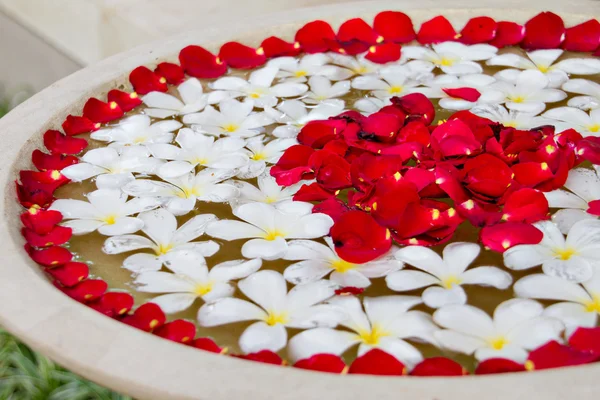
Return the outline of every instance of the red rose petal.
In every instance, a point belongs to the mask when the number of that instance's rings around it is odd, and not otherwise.
[[[331,217],[334,221],[338,221],[341,216],[351,209],[342,201],[334,197],[332,197],[318,204],[313,207],[313,213],[322,213],[327,215]]]
[[[393,142],[404,121],[394,114],[386,113],[376,112],[363,119],[360,125],[361,127],[360,138],[374,140],[378,142]]]
[[[390,42],[388,43],[382,43],[384,44],[370,46],[365,58],[370,61],[379,64],[383,64],[399,60],[401,56],[401,46],[395,43]]]
[[[346,126],[346,122],[343,120],[322,120],[318,121],[311,121],[304,126],[300,131],[297,137],[299,143],[316,149],[320,149],[332,140],[338,138],[340,134]]]
[[[68,154],[70,155],[77,154],[87,147],[88,143],[85,139],[67,136],[56,130],[49,130],[45,132],[43,140],[45,147],[54,154]]]
[[[118,104],[121,109],[125,112],[130,111],[141,104],[142,102],[137,93],[138,92],[133,92],[129,93],[114,89],[109,91],[107,95],[107,99],[109,103],[114,102]]]
[[[287,42],[280,38],[273,36],[263,40],[260,47],[264,50],[265,57],[270,58],[288,56],[297,56],[301,51],[301,47],[299,42],[291,43]]]
[[[517,372],[521,372],[526,370],[524,365],[518,363],[512,360],[498,358],[488,359],[481,362],[477,367],[475,371],[475,375],[495,374],[500,373]]]
[[[433,150],[440,153],[443,158],[454,157],[463,157],[473,155],[481,150],[481,144],[475,137],[469,126],[460,120],[450,120],[436,127],[431,134],[431,146]]]
[[[350,170],[350,164],[342,157],[337,154],[324,149],[314,152],[309,159],[310,168],[314,171],[315,179],[324,189],[334,191],[351,187]]]
[[[524,188],[511,193],[509,197],[507,198],[504,206],[502,219],[505,221],[532,223],[548,218],[549,208],[547,199],[542,192],[534,189]]]
[[[556,341],[551,341],[529,353],[528,359],[525,364],[526,370],[537,370],[586,364],[597,360],[599,356],[586,352],[582,352],[561,344]]]
[[[563,48],[568,51],[583,52],[594,52],[600,45],[600,22],[594,19],[593,19],[567,29],[566,30],[565,39],[562,45]]]
[[[206,351],[219,354],[223,354],[227,352],[227,348],[222,348],[217,345],[212,339],[205,337],[201,338],[198,338],[192,341],[190,345],[196,348]]]
[[[460,364],[453,360],[443,357],[432,357],[423,360],[412,369],[409,375],[416,376],[458,376],[467,375],[468,373]]]
[[[88,279],[78,283],[72,287],[68,287],[62,288],[62,291],[70,297],[80,302],[85,303],[94,301],[101,297],[106,291],[109,285],[104,281],[100,279]]]
[[[481,16],[470,19],[460,33],[460,42],[467,44],[472,44],[487,43],[494,39],[496,35],[497,25],[495,20],[486,16]]]
[[[60,212],[53,210],[43,210],[35,208],[31,208],[20,215],[20,217],[22,222],[25,227],[40,235],[45,235],[51,232],[58,223],[62,221],[62,215]]]
[[[208,79],[217,78],[223,75],[227,72],[227,65],[221,59],[202,47],[193,45],[190,45],[181,50],[179,57],[180,64],[186,73],[191,76],[202,79]]]
[[[158,305],[149,302],[140,306],[130,315],[126,316],[123,320],[124,323],[148,332],[161,326],[165,323],[166,317]]]
[[[69,115],[62,124],[62,128],[67,136],[74,136],[80,134],[87,133],[95,131],[100,128],[101,124],[100,123],[96,123],[85,117],[81,116],[77,116]]]
[[[354,296],[362,294],[365,290],[365,288],[359,288],[350,286],[346,286],[335,290],[335,295],[339,296],[343,296],[354,295]]]
[[[406,374],[406,366],[401,362],[391,355],[379,349],[372,349],[363,355],[355,359],[348,371],[349,374],[358,374],[381,375],[393,376]]]
[[[244,355],[233,355],[233,357],[270,364],[279,365],[285,365],[285,361],[276,353],[269,350],[264,350],[257,352]]]
[[[409,16],[401,12],[395,11],[383,11],[375,16],[373,26],[375,31],[380,35],[384,37],[385,41],[399,43],[407,43],[416,39],[416,34],[411,20]]]
[[[229,66],[233,68],[242,69],[252,69],[263,65],[266,61],[266,57],[263,49],[261,48],[255,49],[237,42],[226,42],[220,49],[219,54],[219,58]]]
[[[38,250],[34,249],[30,244],[26,244],[25,249],[34,262],[47,267],[52,267],[62,265],[72,260],[73,256],[70,251],[63,247],[57,246],[53,246],[46,248]]]
[[[331,229],[330,233],[337,253],[341,258],[349,262],[356,263],[364,263],[372,260],[384,254],[390,249],[392,241],[389,230],[381,226],[367,213],[360,211],[348,211],[340,216]]]
[[[394,106],[399,108],[406,116],[407,122],[414,121],[420,121],[427,125],[429,125],[435,118],[435,109],[432,102],[424,95],[420,93],[414,93],[399,97],[392,97],[391,101]]]
[[[587,352],[599,357],[600,357],[600,327],[589,328],[579,327],[575,331],[569,338],[568,342],[571,347],[579,351],[583,352]]]
[[[41,171],[26,171],[24,170],[19,172],[19,178],[24,186],[30,189],[40,189],[52,193],[59,187],[64,185],[69,182],[69,179],[64,176],[58,171],[55,170],[39,172]]]
[[[553,178],[553,174],[547,163],[543,162],[542,163],[532,162],[526,162],[513,165],[512,169],[514,173],[514,180],[526,187],[535,187],[544,182]]]
[[[588,209],[585,211],[589,214],[600,216],[600,200],[593,200],[588,203]]]
[[[575,152],[578,157],[580,162],[584,161],[588,161],[593,164],[600,165],[600,137],[589,136],[577,142]]]
[[[185,74],[183,68],[176,64],[167,62],[163,62],[158,64],[154,71],[154,72],[159,78],[164,78],[168,84],[174,85],[178,85],[183,82],[185,78]],[[162,79],[158,80],[162,82]]]
[[[278,185],[285,186],[289,186],[298,182],[303,179],[310,179],[314,176],[314,172],[309,166],[309,160],[315,151],[313,148],[303,145],[295,145],[290,147],[289,147],[278,161],[271,169],[271,176],[275,177]]]
[[[449,96],[453,98],[462,99],[471,102],[475,102],[481,97],[481,93],[477,89],[465,87],[463,88],[442,88],[443,91]]]
[[[361,18],[353,18],[342,23],[338,31],[336,38],[346,54],[353,55],[361,53],[367,50],[370,46],[375,44],[384,40],[384,39],[377,34],[374,29]]]
[[[315,354],[309,358],[297,361],[293,366],[297,368],[310,370],[324,372],[335,373],[339,374],[344,372],[347,368],[346,364],[341,357],[333,354]]]
[[[505,162],[498,158],[489,154],[482,154],[474,158],[467,160],[464,165],[462,172],[464,176],[463,183],[465,186],[478,200],[483,201],[495,202],[498,198],[504,195],[507,191],[512,182],[512,172],[509,166]]]
[[[514,46],[520,44],[523,40],[525,36],[525,27],[514,22],[506,21],[501,21],[497,23],[496,35],[494,39],[488,43],[496,47],[501,48],[509,46]]]
[[[47,272],[57,281],[62,285],[66,287],[71,287],[76,285],[82,281],[88,278],[89,270],[87,264],[78,262],[69,262],[63,265],[53,268],[46,269],[46,273]]]
[[[335,192],[324,188],[317,182],[314,182],[308,185],[306,184],[301,187],[300,188],[293,197],[293,200],[298,201],[310,202],[317,201],[323,201],[335,196]]]
[[[196,333],[196,328],[194,324],[188,321],[179,319],[165,324],[155,329],[154,334],[163,338],[179,343],[187,343],[191,341],[194,337]]]
[[[155,91],[162,92],[166,92],[168,88],[166,78],[160,76],[151,70],[144,66],[139,66],[132,71],[129,76],[129,80],[136,92],[142,95]]]
[[[117,103],[115,102],[106,103],[95,98],[90,98],[85,104],[83,110],[83,116],[94,122],[99,123],[107,123],[122,117],[124,113]]]
[[[308,23],[298,30],[295,36],[295,41],[299,43],[302,49],[307,53],[320,53],[330,50],[330,41],[335,41],[336,37],[335,33],[328,22],[317,20]]]
[[[89,304],[89,306],[97,311],[110,317],[115,318],[126,315],[130,311],[134,304],[134,299],[129,293],[115,291],[113,292],[107,292],[95,302]]]
[[[69,241],[72,235],[72,229],[67,227],[59,226],[55,226],[51,231],[44,235],[41,235],[32,230],[23,227],[22,233],[25,238],[27,243],[35,247],[49,247],[55,245],[61,245]]]
[[[543,49],[556,49],[560,46],[565,37],[565,28],[564,23],[561,17],[551,12],[542,12],[528,21],[525,25],[525,36],[521,45],[528,50]]]
[[[457,34],[451,23],[443,16],[437,16],[430,20],[423,23],[417,35],[418,42],[422,44],[429,44],[456,40]]]
[[[17,197],[21,205],[27,208],[45,208],[49,206],[54,200],[52,192],[49,192],[45,190],[39,189],[30,188],[20,184],[16,183],[16,187]]]
[[[71,165],[77,164],[79,162],[78,158],[70,155],[56,154],[47,154],[37,149],[32,152],[32,162],[37,169],[41,171],[55,170],[59,171]]]
[[[526,223],[516,222],[508,222],[484,227],[480,232],[480,240],[482,244],[493,251],[502,252],[516,245],[525,244],[538,244],[543,239],[543,233],[532,225]]]

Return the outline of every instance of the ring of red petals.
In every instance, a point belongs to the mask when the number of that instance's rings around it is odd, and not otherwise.
[[[547,190],[561,186],[569,169],[584,159],[600,165],[600,138],[590,137],[583,139],[575,131],[555,135],[548,126],[529,132],[503,128],[465,112],[455,114],[452,120],[438,127],[431,127],[434,115],[430,101],[406,96],[372,116],[364,117],[352,112],[330,120],[312,123],[298,136],[303,145],[290,148],[277,167],[291,179],[316,177],[318,184],[303,188],[300,195],[306,200],[321,201],[314,210],[329,213],[337,222],[360,217],[373,227],[369,237],[345,224],[334,228],[336,244],[345,248],[344,258],[361,262],[374,256],[365,252],[360,243],[374,245],[376,255],[385,252],[392,238],[401,243],[435,244],[445,241],[464,217],[487,230],[484,241],[489,248],[501,250],[506,247],[506,228],[524,229],[533,221],[545,218],[543,200],[534,189]],[[126,292],[109,291],[105,280],[90,277],[87,264],[73,261],[73,255],[65,246],[72,234],[70,229],[59,225],[63,215],[47,208],[53,203],[55,189],[70,182],[59,171],[78,162],[77,156],[88,146],[87,140],[75,136],[94,131],[141,105],[139,96],[154,91],[166,92],[170,85],[179,85],[187,76],[211,79],[224,75],[229,68],[250,69],[261,66],[274,57],[333,51],[350,55],[368,51],[366,58],[375,63],[386,63],[400,59],[401,45],[416,40],[422,45],[455,40],[466,44],[487,43],[499,47],[520,46],[528,50],[555,48],[600,55],[600,23],[594,19],[567,29],[560,17],[550,12],[542,12],[523,25],[508,21],[496,21],[489,17],[473,17],[459,33],[444,16],[439,16],[423,23],[417,31],[407,14],[395,11],[385,11],[378,14],[371,25],[358,17],[342,24],[336,33],[326,21],[311,21],[298,30],[293,44],[274,36],[265,39],[257,49],[235,42],[224,43],[217,55],[199,46],[191,45],[179,52],[179,64],[162,62],[152,70],[144,66],[134,69],[128,77],[134,91],[110,90],[105,99],[89,98],[80,115],[68,115],[62,124],[62,130],[49,130],[43,136],[46,152],[36,149],[32,154],[33,170],[20,171],[16,187],[18,201],[25,209],[21,216],[26,251],[44,270],[59,289],[72,298],[113,319],[169,340],[214,353],[228,353],[209,338],[196,336],[196,325],[183,319],[166,322],[166,316],[155,303],[146,303],[134,309],[133,297]],[[571,336],[568,346],[552,342],[532,352],[524,365],[500,359],[481,362],[476,373],[519,371],[595,362],[600,356],[600,328],[580,329]],[[338,355],[320,354],[293,364],[297,368],[336,373],[390,375],[406,375],[409,371],[400,361],[380,350],[371,350],[348,366]],[[444,357],[433,357],[423,361],[410,371],[412,376],[458,376],[468,373],[457,363]],[[402,214],[430,215],[434,226],[410,225],[403,230],[385,228],[398,223]],[[261,352],[234,357],[284,366],[285,361],[272,351]],[[382,202],[384,193],[393,195],[400,190],[411,195],[390,214]],[[337,191],[354,187],[349,204],[334,199]],[[460,204],[454,209],[434,199],[443,192]],[[479,94],[458,89],[449,95],[468,99]],[[403,165],[412,158],[424,167],[395,169],[398,162]],[[338,290],[338,295],[351,295],[361,293],[356,287]],[[488,177],[486,169],[499,166],[501,170]],[[510,246],[527,239],[516,235]],[[525,236],[536,235],[530,229]]]

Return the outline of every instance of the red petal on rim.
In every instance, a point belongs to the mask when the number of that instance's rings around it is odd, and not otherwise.
[[[532,225],[520,222],[506,222],[491,226],[485,226],[480,232],[480,242],[486,247],[494,251],[502,252],[516,245],[525,244],[539,244],[543,238],[543,233],[538,229]]]
[[[522,47],[528,50],[543,49],[554,49],[559,48],[565,37],[565,28],[564,23],[561,17],[551,12],[542,12],[528,21],[525,25],[525,36],[522,43]]]
[[[62,124],[62,127],[66,135],[70,136],[74,136],[80,134],[87,133],[95,131],[100,128],[101,124],[100,123],[96,123],[85,117],[81,116],[77,116],[69,115]]]
[[[63,220],[62,215],[60,212],[53,210],[43,210],[36,208],[32,208],[21,214],[20,218],[24,226],[29,229],[38,234],[43,235],[47,234],[52,231],[57,224]]]
[[[196,328],[194,324],[190,322],[180,319],[170,322],[165,324],[157,328],[154,332],[154,334],[163,338],[179,343],[188,343],[193,340],[196,333]]]
[[[158,64],[154,71],[154,73],[160,77],[165,79],[168,84],[174,85],[178,85],[183,82],[185,78],[185,74],[183,68],[176,64],[167,62],[163,62]]]
[[[600,45],[600,22],[594,19],[593,19],[567,29],[566,30],[565,39],[562,45],[563,48],[568,51],[583,52],[594,52]]]
[[[334,373],[340,374],[344,372],[347,368],[346,364],[340,356],[332,354],[315,354],[309,358],[297,361],[293,366],[296,368],[311,370],[316,371]]]
[[[59,226],[55,226],[51,231],[44,235],[41,235],[32,230],[23,227],[22,233],[27,243],[35,247],[49,247],[55,245],[61,245],[69,241],[72,235],[72,229],[67,227]]]
[[[552,179],[554,175],[548,165],[548,164],[544,162],[540,163],[536,162],[525,162],[511,166],[514,173],[514,180],[526,187],[534,187],[548,180]]]
[[[58,267],[45,269],[47,273],[48,273],[57,281],[62,285],[66,287],[71,287],[76,285],[82,281],[88,278],[89,270],[87,264],[78,262],[70,262]]]
[[[573,348],[582,352],[587,352],[595,355],[600,357],[600,327],[590,328],[579,327],[568,339],[569,345]]]
[[[278,161],[271,169],[271,176],[275,177],[278,185],[285,186],[289,186],[298,182],[303,179],[312,179],[314,176],[314,172],[309,166],[309,160],[315,151],[313,148],[303,145],[295,145],[290,147],[289,147]]]
[[[71,165],[77,164],[79,162],[78,158],[70,155],[56,154],[47,154],[37,149],[32,152],[32,162],[37,169],[41,171],[54,170],[59,171]]]
[[[517,372],[526,371],[525,366],[516,362],[512,360],[497,358],[484,360],[480,363],[479,363],[475,371],[475,375],[495,374],[500,373]]]
[[[109,103],[116,102],[123,111],[126,112],[130,111],[141,104],[142,102],[137,93],[138,92],[133,92],[129,93],[114,89],[109,91],[107,95],[107,99]]]
[[[343,259],[349,262],[356,263],[364,263],[372,260],[384,254],[390,249],[392,242],[389,230],[381,226],[368,214],[362,211],[348,211],[340,216],[332,227],[330,232],[337,254]]]
[[[390,42],[388,43],[384,43],[380,45],[376,45],[370,46],[365,58],[370,61],[375,63],[382,64],[399,60],[401,56],[401,45],[394,43]]]
[[[544,345],[530,352],[528,359],[525,363],[525,368],[528,370],[537,370],[586,364],[597,360],[599,356],[586,352],[582,352],[561,344],[556,341],[550,341]]]
[[[380,35],[384,37],[385,41],[399,43],[407,43],[416,39],[416,34],[411,20],[409,16],[401,12],[395,11],[383,11],[375,16],[373,24],[374,30]]]
[[[45,190],[39,189],[33,189],[20,184],[16,183],[16,187],[17,197],[21,205],[27,208],[45,208],[49,206],[54,200],[52,193]]]
[[[335,295],[340,296],[358,295],[362,294],[365,290],[365,288],[359,288],[350,286],[346,286],[335,290]]]
[[[593,200],[588,203],[588,209],[585,211],[589,214],[600,216],[600,200]]]
[[[344,120],[322,120],[318,121],[311,121],[304,126],[300,131],[297,137],[298,143],[317,149],[323,148],[327,143],[339,137],[341,132],[345,129],[346,123]]]
[[[481,97],[481,93],[476,89],[467,87],[461,88],[444,88],[442,89],[447,95],[451,97],[465,100],[471,102],[475,102]]]
[[[394,106],[399,108],[407,117],[407,122],[414,121],[420,121],[427,125],[429,125],[435,118],[435,109],[432,102],[424,95],[420,93],[414,93],[399,97],[392,97],[391,101]]]
[[[315,201],[323,201],[335,196],[335,192],[324,188],[317,182],[314,182],[309,185],[303,185],[293,197],[293,200],[298,201],[312,202]]]
[[[166,322],[166,317],[158,305],[154,303],[145,303],[137,308],[132,315],[126,316],[123,320],[124,323],[148,332],[161,326]]]
[[[186,73],[191,76],[202,79],[206,79],[217,78],[223,75],[227,72],[227,65],[218,57],[200,46],[190,45],[181,50],[179,57],[180,64]]]
[[[85,104],[83,110],[83,116],[94,122],[99,123],[105,123],[110,122],[119,118],[125,115],[123,111],[116,102],[105,103],[95,98],[90,98]]]
[[[372,349],[363,355],[355,359],[348,371],[349,374],[389,375],[387,376],[406,375],[406,366],[401,362],[391,355],[379,349]]]
[[[30,244],[26,244],[25,249],[34,262],[47,267],[52,267],[62,265],[72,260],[73,256],[70,251],[62,247],[58,246],[54,246],[47,248],[38,250],[34,249]]]
[[[268,364],[281,365],[286,365],[285,361],[276,353],[272,351],[268,350],[263,350],[258,352],[244,355],[231,355],[234,357],[242,359],[260,362]]]
[[[353,18],[342,23],[338,31],[337,40],[343,43],[345,42],[358,41],[369,44],[374,44],[382,41],[382,40],[372,27],[361,18]]]
[[[45,132],[43,140],[45,146],[52,154],[71,154],[69,155],[77,154],[87,147],[88,143],[85,139],[67,136],[56,130],[49,130]]]
[[[134,304],[134,299],[130,294],[123,292],[113,292],[106,292],[100,299],[88,305],[97,311],[114,318],[126,315],[130,311]]]
[[[129,80],[136,92],[142,95],[155,91],[162,92],[166,92],[168,88],[166,78],[160,76],[151,70],[144,66],[139,66],[132,71],[129,76]]]
[[[313,207],[313,213],[322,213],[330,216],[334,221],[338,221],[341,216],[351,209],[342,201],[334,197],[332,197],[318,204]]]
[[[100,279],[88,279],[79,283],[72,287],[68,287],[62,288],[62,291],[70,297],[80,302],[84,303],[91,302],[98,299],[105,293],[108,288],[108,284],[104,281]]]
[[[432,357],[423,360],[412,369],[409,375],[416,376],[459,376],[466,375],[469,373],[460,364],[453,360],[443,357]]]
[[[488,43],[494,46],[500,48],[517,45],[521,43],[525,36],[525,27],[514,22],[506,21],[501,21],[497,23],[497,26],[495,38]]]
[[[272,36],[262,41],[261,46],[260,46],[264,51],[266,57],[270,58],[286,56],[294,56],[298,55],[301,51],[300,44],[296,42],[292,43],[287,42],[280,38]]]
[[[537,190],[528,188],[524,188],[511,193],[507,198],[504,206],[502,219],[505,221],[532,223],[548,218],[549,209],[548,202],[543,193]]]
[[[443,16],[437,16],[430,20],[423,23],[417,35],[417,41],[422,44],[429,44],[447,41],[453,41],[457,38],[457,34],[451,23]]]
[[[227,348],[222,348],[217,345],[213,339],[206,337],[198,338],[192,341],[190,345],[198,349],[210,352],[219,354],[223,354],[227,352]]]
[[[296,42],[300,43],[301,48],[307,53],[320,53],[330,50],[330,41],[335,41],[336,37],[335,33],[328,22],[317,20],[308,23],[301,28],[296,32],[295,39]]]
[[[40,189],[52,193],[59,187],[64,185],[69,182],[69,179],[62,175],[59,171],[53,170],[40,172],[38,171],[20,171],[19,176],[22,184],[29,189]]]
[[[242,69],[252,69],[261,66],[266,63],[266,57],[263,49],[261,48],[255,49],[237,42],[226,42],[220,49],[219,54],[219,58],[229,66],[233,68]]]
[[[467,44],[476,44],[489,42],[495,38],[498,25],[494,19],[486,16],[481,16],[470,19],[460,33],[460,42]]]

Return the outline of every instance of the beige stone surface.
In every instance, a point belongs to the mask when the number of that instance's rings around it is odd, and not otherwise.
[[[164,59],[174,59],[179,49],[190,43],[202,44],[213,50],[226,40],[239,40],[251,45],[272,34],[290,38],[295,30],[308,20],[319,18],[338,23],[349,17],[362,16],[368,19],[382,9],[404,9],[418,22],[442,12],[458,26],[471,17],[488,14],[500,19],[524,21],[543,8],[560,11],[570,26],[600,13],[600,2],[579,0],[566,3],[547,0],[535,5],[531,2],[503,0],[502,10],[494,9],[496,1],[478,0],[476,8],[469,8],[470,2],[455,0],[444,9],[436,8],[437,1],[376,1],[285,12],[225,26],[215,26],[206,21],[198,29],[131,50],[79,71],[41,92],[0,120],[0,186],[4,193],[0,208],[0,240],[3,245],[0,254],[0,323],[27,343],[73,371],[97,382],[141,399],[274,399],[283,400],[302,399],[455,400],[478,399],[594,399],[600,390],[600,365],[503,375],[455,378],[410,378],[330,375],[259,364],[203,352],[157,338],[115,322],[69,299],[52,286],[23,252],[18,219],[20,208],[16,203],[13,182],[19,169],[29,168],[29,153],[41,143],[41,134],[45,129],[57,127],[67,113],[78,112],[87,97],[101,93],[122,82],[129,71],[140,64],[150,65]]]

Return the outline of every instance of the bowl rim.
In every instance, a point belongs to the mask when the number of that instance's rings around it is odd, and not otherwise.
[[[0,281],[4,283],[0,295],[0,323],[30,346],[77,373],[112,389],[140,398],[199,399],[230,399],[246,396],[253,398],[305,399],[318,393],[338,398],[366,398],[391,399],[402,393],[411,399],[516,398],[562,398],[575,395],[589,399],[600,386],[595,376],[600,372],[600,364],[523,373],[512,373],[489,376],[408,378],[364,376],[340,376],[250,362],[189,349],[184,346],[147,334],[105,317],[93,310],[70,299],[55,288],[23,250],[24,241],[19,233],[18,211],[13,183],[17,171],[29,166],[29,153],[41,145],[41,132],[58,125],[68,113],[80,109],[87,98],[104,92],[126,82],[127,75],[134,67],[175,59],[179,50],[189,44],[201,44],[210,50],[227,41],[242,38],[244,43],[252,45],[271,35],[287,37],[304,23],[313,19],[325,19],[335,25],[350,17],[370,18],[378,12],[388,9],[405,11],[417,22],[443,13],[457,26],[474,16],[487,15],[500,19],[522,22],[543,10],[558,12],[570,26],[600,14],[600,2],[593,0],[575,0],[566,4],[560,0],[531,1],[524,7],[521,0],[504,0],[499,10],[495,0],[479,0],[477,8],[472,8],[472,0],[454,0],[452,4],[441,7],[437,0],[421,0],[417,2],[384,0],[380,1],[344,3],[279,12],[241,21],[228,27],[209,26],[143,45],[111,57],[75,73],[45,89],[0,119],[0,187],[4,188],[4,198],[0,205],[0,214],[4,217],[0,227],[0,243],[4,244],[0,258]],[[585,10],[585,14],[573,14],[569,10]],[[237,376],[244,377],[233,382]]]

